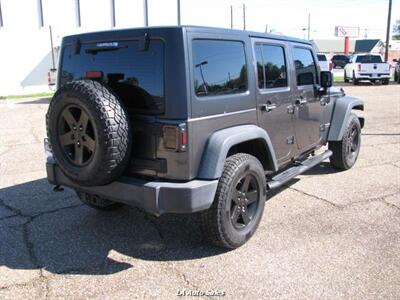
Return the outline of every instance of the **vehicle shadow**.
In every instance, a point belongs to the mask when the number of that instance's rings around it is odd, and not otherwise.
[[[42,179],[0,189],[0,265],[12,269],[34,269],[43,268],[51,273],[60,274],[112,274],[132,267],[131,259],[128,263],[126,257],[152,261],[174,261],[194,259],[218,255],[228,251],[212,246],[204,242],[198,224],[198,215],[165,215],[158,217],[151,216],[136,208],[127,207],[111,212],[100,212],[82,205],[72,191],[68,189],[61,193],[55,193],[45,179]]]
[[[147,214],[140,209],[126,206],[119,210],[110,212],[97,211],[82,204],[72,190],[65,188],[64,192],[55,192],[45,178],[0,189],[0,265],[12,269],[32,270],[42,268],[49,272],[57,274],[83,274],[102,275],[116,273],[134,266],[131,258],[152,261],[174,261],[198,259],[224,254],[228,250],[215,247],[205,242],[199,226],[199,215],[168,214],[157,217]],[[268,202],[300,179],[295,178],[284,186],[268,194]],[[306,174],[327,174],[335,170],[323,164]]]

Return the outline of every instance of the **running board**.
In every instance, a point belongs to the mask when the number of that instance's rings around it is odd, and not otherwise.
[[[270,190],[278,188],[288,182],[295,177],[307,171],[315,166],[319,164],[324,160],[328,158],[333,154],[331,150],[326,150],[325,152],[318,155],[312,157],[302,162],[298,165],[290,168],[280,173],[273,177],[271,181],[267,182],[267,188]]]

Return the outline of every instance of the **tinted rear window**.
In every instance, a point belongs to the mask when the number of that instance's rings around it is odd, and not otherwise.
[[[143,51],[139,47],[139,41],[121,41],[106,43],[97,43],[82,44],[79,54],[73,54],[72,46],[66,46],[63,53],[60,81],[61,86],[68,82],[85,78],[86,71],[101,71],[102,76],[101,81],[109,85],[123,100],[128,107],[139,112],[150,113],[164,113],[164,45],[162,41],[158,40],[150,40],[148,51]]]
[[[317,56],[319,61],[327,61],[326,56],[324,55],[318,54]]]
[[[207,40],[194,40],[192,45],[193,57],[194,81],[195,92],[197,96],[210,96],[232,94],[241,93],[247,91],[247,72],[245,56],[244,43],[237,41]]]
[[[364,56],[359,56],[356,58],[356,62],[359,63],[382,63],[382,59],[381,56],[377,55],[366,55]]]

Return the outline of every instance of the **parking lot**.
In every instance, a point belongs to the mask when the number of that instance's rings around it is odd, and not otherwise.
[[[149,215],[136,208],[126,208],[115,212],[101,213],[82,205],[71,190],[55,193],[45,179],[44,158],[42,141],[45,134],[44,116],[48,106],[48,99],[12,100],[0,100],[0,299],[33,298],[174,298],[179,291],[216,291],[224,293],[229,299],[280,298],[371,299],[375,298],[400,299],[400,85],[392,83],[388,86],[364,84],[359,86],[345,85],[347,95],[363,98],[366,102],[365,119],[360,157],[355,167],[343,173],[331,168],[327,162],[299,177],[277,193],[269,196],[262,221],[256,234],[245,246],[233,251],[226,251],[206,245],[196,224],[196,216],[168,215],[157,218]]]

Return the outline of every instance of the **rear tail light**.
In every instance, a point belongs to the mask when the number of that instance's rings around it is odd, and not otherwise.
[[[332,62],[329,62],[329,70],[331,71],[333,67],[333,66]]]
[[[84,75],[85,78],[97,79],[101,79],[103,76],[102,72],[100,71],[86,71]]]
[[[361,71],[361,64],[358,64],[358,71]]]
[[[178,152],[182,152],[186,151],[187,147],[188,140],[188,136],[185,123],[181,123],[183,124],[175,125],[164,125],[162,130],[163,132],[163,143],[165,148],[168,149],[174,150]]]

